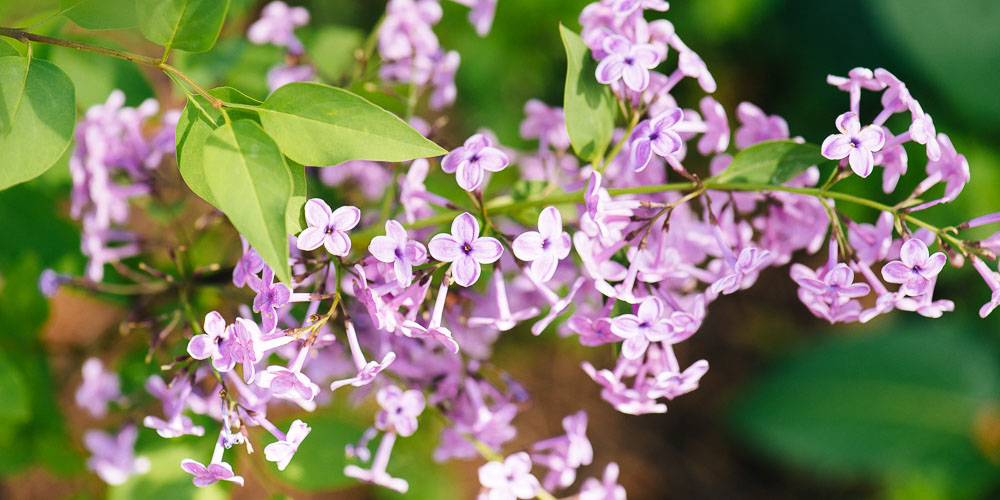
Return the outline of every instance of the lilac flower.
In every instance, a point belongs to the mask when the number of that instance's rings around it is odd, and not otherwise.
[[[741,124],[735,134],[735,144],[738,149],[744,149],[754,144],[768,140],[789,138],[789,129],[786,121],[778,115],[767,115],[758,107],[748,102],[741,102],[737,108],[737,116]]]
[[[625,340],[622,346],[622,355],[629,359],[639,359],[645,353],[649,343],[665,340],[670,337],[670,329],[663,317],[663,305],[661,300],[655,297],[649,297],[642,301],[638,308],[637,314],[626,314],[615,317],[611,322],[611,332]]]
[[[121,397],[119,378],[114,372],[105,370],[101,361],[96,358],[89,358],[82,365],[83,381],[75,393],[75,400],[77,405],[86,409],[93,416],[99,418],[106,416],[108,403]]]
[[[660,62],[660,57],[652,45],[643,43],[633,44],[626,38],[620,35],[610,35],[602,41],[602,48],[607,54],[598,65],[596,72],[597,81],[603,84],[611,84],[620,80],[624,82],[625,86],[636,92],[642,92],[648,87],[650,79],[649,71],[657,66]]]
[[[644,170],[651,160],[653,153],[665,158],[679,151],[683,142],[676,132],[671,129],[683,120],[683,111],[679,108],[671,108],[658,115],[651,120],[645,120],[638,125],[632,135],[630,143],[631,147],[629,158],[629,165],[636,173]]]
[[[290,65],[280,64],[271,68],[267,74],[267,79],[268,89],[272,92],[290,83],[311,81],[315,75],[315,70],[313,66],[307,65]]]
[[[376,427],[381,430],[390,430],[403,437],[412,435],[417,430],[417,417],[424,411],[425,405],[424,394],[417,390],[411,390],[403,391],[395,385],[389,385],[377,391],[376,398],[382,410],[377,413],[375,423]]]
[[[427,259],[427,251],[423,244],[408,240],[408,234],[401,224],[393,219],[385,222],[386,235],[374,237],[368,247],[370,253],[379,261],[392,264],[397,282],[403,287],[409,287],[413,278],[412,267],[426,263]]]
[[[940,159],[928,161],[926,168],[928,176],[915,190],[915,196],[924,193],[934,185],[942,181],[946,183],[944,199],[948,201],[955,199],[970,180],[969,164],[965,156],[958,153],[947,135],[941,132],[936,139],[941,149]]]
[[[867,265],[871,265],[886,258],[891,247],[894,217],[890,212],[883,211],[880,215],[876,225],[849,223],[848,238],[849,242],[854,249],[857,259]]]
[[[434,309],[427,327],[421,325],[415,321],[411,320],[404,321],[401,327],[404,334],[409,337],[420,338],[428,338],[437,341],[446,347],[451,353],[456,354],[459,352],[459,345],[454,339],[450,330],[442,326],[442,321],[449,283],[447,278],[442,280],[435,303]]]
[[[169,420],[165,420],[152,416],[148,416],[144,417],[143,422],[144,427],[156,430],[157,434],[164,438],[173,438],[187,435],[204,436],[204,427],[195,425],[190,417],[178,413],[169,418]]]
[[[538,231],[528,231],[520,235],[513,241],[512,248],[515,255],[518,259],[532,263],[530,270],[540,282],[548,282],[554,274],[559,261],[567,257],[572,247],[572,243],[569,234],[562,231],[562,222],[561,215],[556,207],[550,206],[542,210],[538,219]]]
[[[344,468],[344,475],[369,483],[374,484],[391,489],[400,493],[405,494],[408,489],[408,483],[404,479],[392,477],[385,471],[397,436],[394,432],[386,432],[383,436],[378,449],[372,463],[371,469],[363,469],[355,465],[349,465]]]
[[[434,236],[428,246],[431,256],[437,260],[444,262],[451,262],[452,273],[456,281],[460,286],[467,287],[475,283],[479,278],[481,271],[481,264],[489,264],[497,261],[503,253],[503,248],[499,241],[491,237],[479,237],[479,225],[477,219],[467,212],[456,217],[452,223],[450,235],[443,233]]]
[[[386,61],[408,58],[412,56],[426,56],[437,51],[440,43],[430,27],[441,19],[442,11],[439,3],[435,0],[391,0],[387,5],[385,18],[379,30],[378,37],[378,47],[380,56]]]
[[[278,469],[282,471],[284,470],[297,451],[299,446],[311,431],[311,427],[300,420],[296,419],[290,426],[289,430],[285,438],[273,443],[267,445],[264,450],[266,460],[276,463]]]
[[[618,484],[619,468],[615,462],[611,462],[606,466],[601,480],[594,478],[587,478],[582,485],[579,495],[579,500],[627,500],[626,491],[624,487]]]
[[[188,343],[187,350],[188,354],[193,358],[198,360],[202,360],[210,358],[215,358],[219,356],[219,345],[228,337],[226,320],[216,311],[212,311],[206,315],[204,322],[204,334],[194,335]]]
[[[862,297],[871,293],[869,285],[862,283],[854,283],[854,272],[845,263],[839,263],[825,274],[822,280],[811,278],[803,278],[796,280],[801,286],[816,294],[828,297],[833,300]]]
[[[480,187],[485,176],[485,171],[496,172],[503,170],[510,163],[506,154],[498,148],[494,147],[492,142],[485,134],[475,134],[467,139],[464,145],[451,151],[442,161],[441,166],[442,170],[447,173],[456,173],[456,179],[460,187],[467,191],[475,191]]]
[[[847,112],[838,117],[836,124],[841,133],[828,136],[824,141],[821,147],[823,156],[829,159],[838,160],[849,158],[849,162],[852,169],[856,174],[864,178],[870,174],[874,166],[874,152],[880,151],[885,142],[885,135],[881,127],[872,125],[861,128],[857,113]]]
[[[291,399],[300,399],[304,401],[312,401],[319,392],[319,387],[310,380],[308,376],[300,372],[291,370],[285,367],[271,365],[256,377],[256,383],[261,387],[269,389],[274,396]]]
[[[493,21],[497,4],[497,0],[454,0],[455,2],[471,8],[468,18],[479,36],[483,37],[487,35],[491,28]]]
[[[251,248],[245,238],[240,236],[243,251],[240,259],[234,268],[233,273],[233,284],[241,289],[248,282],[252,283],[257,274],[264,268],[264,262],[255,249]]]
[[[381,362],[375,361],[366,361],[357,338],[353,323],[347,322],[345,326],[346,333],[350,349],[357,373],[354,377],[333,381],[330,385],[330,390],[334,391],[339,388],[348,385],[359,387],[366,385],[372,382],[378,374],[385,370],[396,359],[396,354],[390,351],[383,356]]]
[[[645,9],[654,10],[662,12],[669,10],[669,3],[664,0],[613,0],[611,3],[611,10],[617,17],[626,17],[638,11]]]
[[[663,349],[662,364],[657,371],[654,387],[651,391],[656,397],[665,397],[671,401],[678,396],[688,393],[698,388],[700,380],[709,369],[709,363],[705,360],[700,360],[693,363],[681,372],[679,363],[673,350],[669,345]]]
[[[919,103],[913,100],[910,107],[912,121],[909,131],[910,137],[917,143],[926,145],[926,153],[929,160],[936,161],[941,158],[941,148],[937,140],[937,133],[931,116],[923,111]]]
[[[698,149],[701,154],[707,156],[713,153],[724,153],[729,144],[730,134],[729,125],[725,109],[721,104],[709,96],[705,96],[700,100],[699,105],[701,111],[704,116],[705,130],[698,143]]]
[[[981,276],[989,287],[991,291],[991,297],[989,301],[981,307],[979,314],[981,318],[986,318],[1000,303],[1000,273],[991,270],[986,263],[977,257],[973,255],[972,259],[974,268],[979,272]]]
[[[468,326],[472,327],[491,326],[502,332],[510,330],[520,322],[538,315],[540,309],[534,306],[530,306],[515,312],[511,312],[506,289],[505,280],[502,272],[498,265],[494,270],[494,275],[493,279],[495,300],[497,304],[497,315],[488,317],[481,317],[473,316],[468,319]]]
[[[916,238],[911,238],[904,243],[900,250],[900,260],[895,260],[888,263],[882,268],[882,276],[887,282],[901,284],[900,292],[906,295],[915,296],[926,294],[933,281],[943,268],[947,261],[946,255],[942,252],[937,252],[930,256],[926,243]]]
[[[302,54],[304,48],[302,44],[294,34],[294,29],[306,25],[309,21],[309,13],[304,7],[290,7],[280,0],[269,3],[262,11],[261,18],[251,25],[247,33],[247,38],[252,42],[259,45],[269,43],[279,46],[287,47],[288,51],[293,54]]]
[[[277,323],[277,310],[288,304],[291,296],[291,292],[289,288],[282,283],[274,283],[274,271],[269,267],[265,266],[263,272],[263,276],[259,283],[256,295],[253,302],[253,311],[261,313],[263,333],[270,333],[275,330]]]
[[[235,475],[231,465],[224,462],[210,463],[207,467],[200,462],[190,459],[184,459],[181,463],[181,468],[186,472],[194,476],[192,481],[195,486],[202,487],[208,486],[221,480],[232,482],[244,486],[244,480],[242,476]]]
[[[544,150],[551,146],[559,151],[566,151],[571,144],[565,122],[564,113],[562,108],[548,106],[540,100],[531,99],[524,105],[525,118],[521,123],[519,128],[520,136],[525,139],[539,139],[539,150]]]
[[[124,483],[132,474],[144,474],[150,470],[150,461],[144,456],[134,457],[134,447],[138,432],[135,426],[127,425],[121,429],[117,435],[111,435],[95,430],[88,430],[83,437],[85,446],[93,455],[85,461],[88,469],[92,470],[103,480],[110,485],[118,485]]]
[[[529,455],[525,452],[518,452],[507,457],[503,462],[495,461],[488,462],[479,468],[478,474],[481,485],[489,490],[488,500],[509,500],[534,498],[540,486],[536,477],[530,474],[532,463]]]
[[[431,78],[431,83],[435,86],[429,98],[429,105],[431,109],[436,110],[442,109],[454,103],[457,95],[457,88],[455,82],[455,77],[460,61],[460,54],[456,51],[449,51],[440,55],[438,63]]]
[[[713,93],[717,88],[716,82],[704,62],[697,53],[689,49],[679,50],[679,59],[678,70],[685,76],[696,79],[703,90],[708,93]]]
[[[351,244],[350,239],[346,233],[357,225],[360,220],[360,210],[353,206],[343,206],[332,212],[326,201],[314,197],[305,204],[305,218],[309,226],[298,235],[297,248],[301,250],[313,250],[323,245],[331,255],[345,257],[350,252]]]
[[[51,269],[44,269],[39,277],[38,284],[39,291],[45,298],[51,298],[55,296],[60,286],[64,283],[70,282],[73,278],[57,273]]]
[[[713,294],[720,294],[727,295],[748,287],[756,280],[756,274],[770,263],[772,259],[770,252],[754,247],[742,248],[738,257],[732,256],[731,250],[727,254],[726,262],[732,272],[721,277],[711,285],[710,290]],[[729,247],[724,247],[727,251]]]
[[[243,380],[248,384],[254,380],[255,374],[255,364],[259,359],[259,346],[255,346],[255,340],[259,338],[261,333],[256,323],[242,318],[237,318],[229,338],[223,345],[228,354],[232,359],[234,363],[239,363],[243,365]]]

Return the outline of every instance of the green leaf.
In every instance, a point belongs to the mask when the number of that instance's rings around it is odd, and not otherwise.
[[[203,52],[211,49],[219,35],[229,4],[229,0],[136,0],[136,4],[141,31],[147,39],[166,48],[166,50],[177,49],[192,52]]]
[[[202,96],[196,96],[193,103],[189,100],[179,118],[176,129],[176,148],[178,167],[181,175],[185,182],[194,193],[212,205],[218,207],[205,178],[205,165],[203,158],[205,142],[209,135],[224,122],[221,112],[212,107]],[[210,95],[228,102],[249,105],[257,105],[261,103],[232,88],[222,87],[207,91]],[[255,113],[237,109],[229,111],[231,119],[257,119]]]
[[[394,162],[441,155],[448,152],[424,137],[398,117],[346,90],[313,83],[298,82],[283,86],[269,96],[259,110],[263,127],[289,158],[303,165],[328,166],[351,160],[365,160]]]
[[[286,229],[289,234],[298,234],[306,227],[303,207],[308,197],[307,192],[307,183],[304,166],[290,162],[289,167],[292,174],[293,184],[292,194],[288,202],[286,213]]]
[[[611,140],[616,113],[615,99],[609,87],[598,82],[595,75],[596,63],[591,56],[588,48],[578,34],[560,24],[560,32],[567,56],[567,68],[564,99],[564,112],[566,124],[573,149],[580,158],[587,161],[594,161],[602,156]]]
[[[48,61],[12,56],[7,56],[0,59],[0,118],[0,189],[29,180],[43,173],[59,159],[70,143],[75,123],[76,113],[73,83],[63,71]]]
[[[356,63],[355,50],[361,47],[365,35],[357,28],[337,25],[328,25],[306,33],[302,38],[308,54],[323,54],[313,61],[319,74],[330,81],[336,81],[345,75]]]
[[[829,161],[822,156],[818,146],[789,140],[770,140],[753,145],[739,152],[728,167],[721,173],[709,179],[710,182],[725,183],[766,184],[779,185],[791,180],[811,166],[823,164]]]
[[[135,0],[62,0],[61,7],[63,14],[79,26],[88,29],[98,30],[131,28],[137,24]]]
[[[126,96],[126,105],[137,106],[146,99],[154,96],[153,89],[135,63],[86,51],[70,50],[53,50],[48,58],[63,70],[75,84],[77,106],[83,111],[91,106],[105,102],[112,91],[119,88]],[[95,43],[115,48],[106,41],[82,37],[73,40],[88,43]]]
[[[758,448],[788,464],[835,476],[882,477],[933,472],[945,476],[950,484],[981,488],[995,482],[1000,473],[983,455],[977,444],[984,443],[977,433],[976,421],[996,419],[995,409],[1000,401],[1000,376],[994,350],[966,334],[927,329],[924,322],[920,327],[901,328],[891,333],[859,338],[838,337],[796,354],[778,365],[771,374],[758,381],[735,408],[732,422],[740,435]]]
[[[21,56],[21,54],[10,42],[5,39],[0,39],[0,57],[13,56]]]
[[[289,251],[286,227],[286,214],[293,187],[292,174],[277,146],[258,124],[251,120],[238,120],[223,125],[211,133],[206,140],[203,156],[205,167],[205,177],[217,207],[223,211],[236,228],[258,252],[280,280],[286,283],[290,283]]]

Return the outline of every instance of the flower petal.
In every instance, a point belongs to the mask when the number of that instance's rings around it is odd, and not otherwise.
[[[373,238],[370,243],[368,249],[371,254],[378,260],[382,262],[389,263],[399,260],[395,253],[398,247],[398,242],[390,236],[381,235]]]
[[[467,191],[474,191],[479,188],[483,181],[485,176],[485,172],[478,162],[463,161],[458,165],[456,173],[456,180],[460,187]]]
[[[633,64],[631,65],[625,65],[622,70],[622,77],[626,86],[637,92],[642,92],[649,86],[649,70],[637,64]]]
[[[912,273],[912,268],[897,260],[898,261],[891,261],[883,266],[881,272],[882,276],[887,282],[899,284],[905,283]]]
[[[542,248],[544,239],[540,233],[535,231],[528,231],[518,236],[513,242],[512,247],[515,256],[519,259],[525,261],[533,261],[541,257],[544,252]]]
[[[462,254],[452,263],[451,271],[456,283],[464,287],[472,286],[478,279],[481,272],[481,266],[476,260],[469,256]]]
[[[644,170],[649,163],[652,156],[651,142],[648,139],[643,137],[636,140],[632,143],[629,158],[629,164],[632,169],[637,172]]]
[[[921,240],[917,238],[912,238],[903,243],[900,249],[900,260],[909,267],[923,266],[929,257],[929,251],[925,243]]]
[[[472,242],[472,249],[470,256],[478,262],[483,264],[487,264],[495,262],[500,258],[503,252],[503,247],[497,239],[490,237],[481,237]]]
[[[451,226],[451,232],[454,239],[460,243],[470,243],[478,237],[480,230],[478,220],[468,212],[464,212],[454,219]]]
[[[507,155],[502,151],[493,147],[484,147],[479,153],[479,165],[484,169],[491,172],[497,172],[502,170],[510,164]]]
[[[309,226],[318,227],[324,227],[329,223],[332,213],[328,204],[324,201],[318,198],[314,198],[307,201],[304,208],[306,220]]]
[[[626,67],[621,57],[614,55],[610,55],[599,63],[595,73],[596,78],[599,83],[605,84],[609,84],[619,80],[622,76],[623,69]]]
[[[453,262],[462,254],[460,244],[450,235],[442,233],[434,236],[428,245],[428,249],[432,257],[438,261],[447,262]]]
[[[351,206],[341,206],[332,213],[331,223],[337,231],[346,231],[352,229],[359,223],[361,212],[357,207]]]

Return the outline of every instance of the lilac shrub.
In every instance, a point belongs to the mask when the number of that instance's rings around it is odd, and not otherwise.
[[[618,464],[607,461],[602,477],[577,482],[578,470],[601,456],[587,438],[587,415],[583,410],[563,418],[563,434],[517,448],[515,420],[530,396],[514,378],[490,361],[493,346],[506,332],[521,328],[616,353],[609,366],[580,363],[602,399],[619,412],[634,415],[666,412],[668,402],[697,389],[710,363],[679,359],[673,347],[697,335],[713,302],[754,286],[762,272],[825,250],[825,262],[817,269],[793,262],[788,272],[806,309],[830,323],[864,322],[897,309],[936,318],[956,306],[933,292],[946,263],[959,268],[969,259],[993,292],[980,316],[1000,305],[1000,275],[991,268],[1000,235],[981,242],[959,238],[960,230],[1000,221],[995,214],[950,227],[934,227],[919,216],[922,211],[954,200],[969,180],[969,164],[902,82],[886,70],[856,68],[827,82],[848,95],[846,113],[830,109],[831,133],[818,148],[793,135],[786,120],[745,101],[731,111],[706,94],[695,103],[678,103],[673,90],[682,84],[710,95],[719,86],[705,63],[668,20],[646,21],[647,11],[666,12],[669,4],[659,0],[599,0],[580,12],[581,34],[564,31],[568,58],[576,41],[585,51],[577,76],[614,115],[607,138],[574,121],[581,113],[599,116],[603,109],[565,109],[529,99],[519,134],[539,147],[523,152],[506,147],[486,128],[440,154],[425,136],[440,138],[433,117],[456,101],[460,53],[442,47],[433,29],[443,16],[439,0],[391,0],[360,63],[377,65],[372,81],[407,89],[405,123],[377,108],[380,124],[399,132],[362,152],[356,143],[301,154],[303,129],[282,135],[273,112],[287,96],[334,89],[306,81],[318,78],[295,31],[310,22],[307,10],[273,1],[246,33],[252,43],[282,46],[288,57],[267,75],[272,95],[260,105],[231,102],[210,93],[189,93],[185,113],[211,120],[205,155],[231,131],[237,151],[252,131],[256,155],[274,149],[281,174],[264,185],[248,183],[260,200],[283,188],[278,181],[303,172],[332,187],[353,188],[350,205],[333,207],[323,198],[302,195],[296,206],[287,193],[270,207],[292,207],[292,213],[264,213],[255,225],[226,192],[204,165],[208,197],[185,175],[189,186],[228,217],[241,233],[242,254],[226,263],[240,307],[198,311],[184,301],[181,332],[168,330],[151,345],[151,353],[182,345],[185,352],[147,380],[145,389],[163,406],[141,422],[164,438],[218,433],[214,447],[177,464],[199,488],[221,481],[243,484],[236,453],[261,451],[283,471],[312,432],[306,415],[348,391],[353,404],[374,398],[372,425],[344,452],[354,461],[342,471],[351,478],[406,493],[409,482],[386,471],[396,442],[424,430],[427,413],[444,421],[433,456],[436,461],[485,458],[478,472],[481,499],[556,498],[625,499]],[[70,161],[73,185],[71,214],[82,224],[82,252],[91,260],[82,278],[44,273],[38,283],[47,296],[63,285],[115,293],[103,279],[107,264],[128,278],[128,260],[150,250],[127,228],[131,199],[152,192],[160,162],[188,139],[180,131],[191,121],[150,101],[129,109],[117,90],[105,104],[92,107],[78,127]],[[148,470],[148,461],[133,455],[136,429],[126,424],[115,436],[88,431],[89,468],[111,485]],[[95,358],[87,360],[75,402],[97,418],[127,403],[116,375]],[[892,194],[911,163],[926,159],[926,176],[903,202],[891,206],[831,189],[844,179],[883,170],[882,189]],[[497,0],[462,0],[476,33],[488,35]],[[493,181],[504,170],[543,188],[526,196]],[[273,409],[292,406],[305,412],[284,431],[268,419]],[[851,221],[838,207],[852,203],[877,210],[875,221]],[[882,109],[873,117],[862,115],[861,98],[877,92]],[[175,286],[174,280],[153,269],[148,294]],[[427,182],[435,169],[460,189],[447,190]],[[919,144],[922,158],[907,157],[907,142]],[[364,108],[344,91],[326,95]],[[238,119],[237,112],[256,113],[258,121]],[[322,168],[295,171],[290,162]],[[596,143],[596,154],[578,146]],[[193,420],[216,422],[207,429]],[[451,200],[437,192],[461,193]]]

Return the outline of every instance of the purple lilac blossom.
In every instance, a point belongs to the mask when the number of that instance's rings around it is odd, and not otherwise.
[[[458,285],[465,287],[471,286],[477,281],[481,273],[481,265],[496,262],[503,253],[503,247],[497,239],[490,237],[479,237],[479,221],[467,212],[456,217],[452,223],[450,235],[443,233],[434,236],[427,246],[432,257],[439,261],[452,263],[452,273]]]
[[[308,226],[298,235],[297,248],[301,250],[314,250],[323,245],[332,256],[347,256],[351,248],[351,242],[347,232],[355,227],[360,220],[360,210],[353,206],[344,206],[332,211],[326,202],[315,197],[305,203],[305,216]]]
[[[480,188],[485,177],[485,171],[498,172],[507,167],[510,161],[504,152],[496,148],[488,137],[482,134],[475,134],[467,139],[464,145],[450,152],[441,162],[441,168],[445,173],[456,173],[456,179],[460,187],[467,191],[474,191]]]

